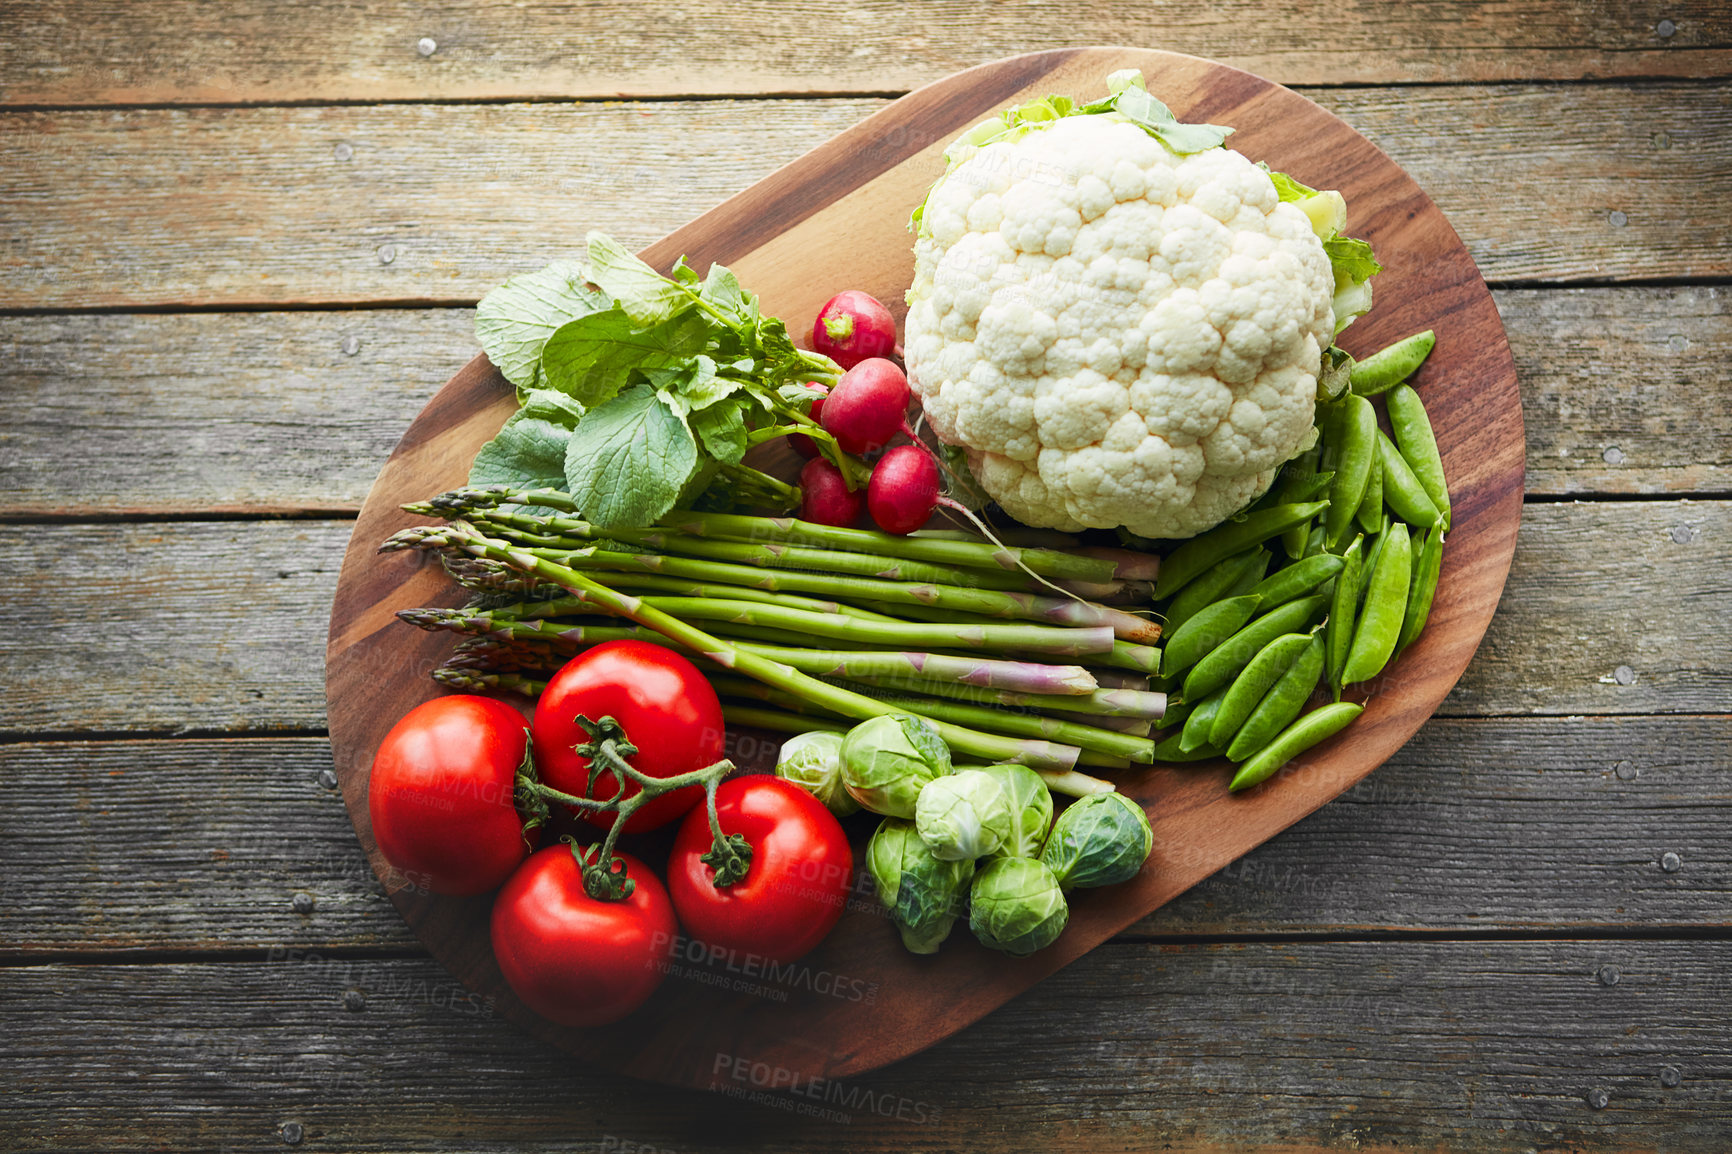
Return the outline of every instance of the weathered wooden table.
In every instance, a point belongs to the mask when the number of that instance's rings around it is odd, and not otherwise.
[[[1201,1149],[1724,1150],[1732,1147],[1732,580],[1732,9],[1714,0],[1286,4],[838,5],[223,4],[0,4],[0,556],[7,620],[0,649],[0,1148],[426,1150]],[[1521,372],[1529,441],[1528,498],[1515,570],[1481,654],[1436,720],[1367,783],[972,1029],[819,1100],[677,1092],[591,1072],[518,1033],[424,956],[368,870],[337,795],[322,726],[325,618],[351,519],[389,447],[432,391],[473,354],[468,306],[490,285],[570,247],[592,225],[640,245],[666,232],[916,84],[1014,51],[1122,42],[1215,56],[1300,88],[1378,143],[1433,193],[1493,283]]]

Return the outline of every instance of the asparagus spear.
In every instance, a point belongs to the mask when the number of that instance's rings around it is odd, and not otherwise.
[[[497,542],[500,548],[588,573],[594,581],[613,584],[609,571],[661,573],[703,581],[753,585],[762,589],[824,595],[848,600],[931,607],[989,617],[1040,621],[1079,627],[1110,625],[1117,637],[1136,642],[1158,639],[1160,625],[1117,610],[1081,601],[1032,594],[799,571],[768,571],[748,566],[656,554],[633,554],[600,549],[578,551],[552,550]]]
[[[1164,716],[1167,695],[1136,690],[1098,689],[1087,695],[1045,695],[972,685],[875,677],[853,677],[865,684],[893,691],[897,689],[950,698],[983,705],[993,704],[1025,708],[1045,712],[1062,709],[1093,716],[1156,720]]]
[[[872,698],[825,683],[779,661],[759,655],[738,644],[711,635],[635,598],[611,589],[574,570],[484,535],[460,519],[446,526],[402,530],[380,546],[384,552],[414,548],[449,549],[506,562],[592,602],[605,611],[634,620],[695,651],[761,681],[784,688],[813,703],[857,720],[898,712]],[[1068,769],[1075,765],[1080,749],[1043,740],[1000,737],[936,719],[929,719],[950,747],[965,754],[1050,768]]]
[[[1110,666],[1146,675],[1157,671],[1161,651],[1155,646],[1115,639],[1109,653],[1091,657],[1090,663]],[[980,616],[940,610],[927,606],[894,606],[868,601],[876,610],[899,609],[904,616],[935,623],[943,622],[957,627],[965,623],[983,623],[992,619]],[[1147,629],[1158,635],[1161,627],[1155,622],[1142,622]]]
[[[1012,689],[1038,694],[1081,698],[1096,689],[1095,677],[1075,665],[1051,665],[968,656],[892,651],[834,651],[778,646],[746,641],[729,641],[740,650],[787,665],[808,675],[841,677],[872,676],[900,680],[913,679]],[[537,642],[553,646],[567,656],[586,646],[608,640],[632,639],[674,645],[653,627],[577,625],[531,619],[495,619],[489,612],[454,609],[416,609],[399,611],[400,619],[428,630],[444,629],[506,640]]]
[[[769,518],[677,510],[664,519],[664,526],[691,535],[752,542],[776,542],[1000,571],[1024,567],[1042,576],[1100,581],[1112,580],[1118,565],[1111,559],[1086,557],[1048,549],[1002,548],[991,543],[927,537],[901,537],[874,531],[820,525],[791,518]],[[460,517],[477,510],[508,504],[534,505],[576,514],[580,512],[569,495],[554,489],[514,490],[504,486],[457,489],[426,502],[440,511],[435,515]]]
[[[665,527],[601,530],[578,518],[557,516],[545,518],[496,511],[479,514],[472,521],[484,531],[498,529],[499,535],[541,547],[580,548],[596,540],[622,541],[662,552],[759,567],[810,570],[895,580],[1013,591],[1033,591],[1046,588],[1018,571],[973,569],[871,554],[774,543],[762,543],[703,537]],[[432,506],[404,506],[411,511],[433,514]]]
[[[898,711],[917,712],[925,716],[1024,737],[1046,737],[1104,754],[1126,757],[1134,761],[1152,762],[1154,743],[1146,738],[1031,713],[1010,713],[986,707],[908,695],[886,695],[878,699],[898,707]],[[778,707],[799,710],[804,706],[800,698],[753,680],[718,674],[709,678],[720,696],[742,697],[765,701]]]
[[[778,629],[847,641],[915,647],[945,647],[968,650],[1027,652],[1069,657],[1110,652],[1115,641],[1109,628],[1063,628],[1035,625],[999,624],[936,625],[914,622],[887,623],[733,600],[650,596],[642,601],[683,619],[719,621]]]

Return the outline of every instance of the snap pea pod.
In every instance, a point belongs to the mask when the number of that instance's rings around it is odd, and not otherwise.
[[[1180,733],[1179,747],[1182,752],[1191,752],[1208,744],[1207,740],[1213,719],[1226,693],[1226,686],[1198,700]]]
[[[1307,474],[1314,477],[1322,475],[1318,471],[1324,450],[1323,439],[1320,434],[1317,443],[1287,464],[1276,487],[1279,494],[1278,503],[1315,499],[1327,490],[1320,491],[1303,498],[1297,496],[1300,478]],[[1303,548],[1308,530],[1297,524],[1282,532],[1279,539],[1288,558],[1297,558]]]
[[[1158,763],[1186,763],[1218,758],[1223,755],[1220,750],[1206,744],[1187,750],[1181,748],[1182,733],[1176,733],[1156,744],[1153,751],[1153,760]]]
[[[1368,578],[1375,568],[1382,549],[1388,537],[1387,530],[1393,521],[1386,513],[1380,531],[1370,537],[1364,562],[1361,568],[1361,578],[1358,594],[1358,604],[1363,604],[1368,588]]]
[[[1342,673],[1343,685],[1367,681],[1380,673],[1390,658],[1398,639],[1407,604],[1412,575],[1411,545],[1407,525],[1397,521],[1382,535],[1385,539],[1368,581],[1364,606],[1354,630],[1354,636]]]
[[[1364,497],[1372,468],[1377,464],[1378,432],[1375,410],[1369,401],[1360,396],[1349,394],[1342,399],[1338,426],[1339,458],[1332,483],[1327,511],[1324,518],[1326,547],[1333,551],[1343,542]]]
[[[1361,582],[1364,534],[1357,535],[1342,556],[1344,567],[1336,580],[1329,617],[1325,629],[1326,663],[1327,676],[1338,700],[1341,688],[1340,675],[1352,638]]]
[[[1384,470],[1380,467],[1374,467],[1370,473],[1364,497],[1356,512],[1356,520],[1363,531],[1375,532],[1380,524],[1384,508]]]
[[[1395,441],[1402,455],[1444,518],[1444,529],[1449,528],[1451,521],[1450,499],[1440,454],[1426,410],[1416,391],[1410,386],[1403,384],[1390,391],[1386,404]]]
[[[1350,372],[1350,387],[1353,393],[1365,397],[1380,394],[1405,380],[1420,367],[1434,347],[1435,335],[1431,329],[1403,339],[1355,363]]]
[[[1386,435],[1378,431],[1378,450],[1383,480],[1384,500],[1397,516],[1415,528],[1426,528],[1435,522],[1441,514],[1412,470],[1393,443]]]
[[[1217,747],[1228,747],[1241,727],[1265,696],[1309,647],[1312,637],[1306,633],[1288,633],[1275,638],[1260,650],[1230,684],[1210,724],[1208,743]]]
[[[1293,501],[1310,502],[1327,495],[1333,481],[1334,474],[1331,470],[1307,475],[1296,489]],[[1296,559],[1304,554],[1303,550],[1317,518],[1313,517],[1283,531],[1279,538],[1283,549],[1289,558]]]
[[[1223,593],[1221,597],[1235,597],[1247,594],[1262,580],[1273,560],[1273,554],[1266,548],[1259,548],[1256,552],[1256,563],[1242,569]]]
[[[1423,544],[1414,552],[1413,575],[1406,608],[1394,655],[1398,656],[1422,631],[1428,619],[1440,575],[1443,543],[1443,526],[1441,520],[1426,534]]]
[[[1198,611],[1224,598],[1240,595],[1249,589],[1235,588],[1248,574],[1255,573],[1250,579],[1251,586],[1260,581],[1271,559],[1271,554],[1265,549],[1257,548],[1229,557],[1213,566],[1184,587],[1170,602],[1165,613],[1165,635],[1169,640]]]
[[[1316,590],[1341,571],[1344,565],[1343,558],[1332,554],[1320,553],[1302,559],[1284,567],[1255,585],[1250,592],[1261,598],[1260,610],[1266,611]]]
[[[1245,625],[1257,609],[1260,599],[1251,594],[1216,602],[1199,611],[1169,638],[1163,652],[1161,670],[1162,676],[1171,677],[1188,668]]]
[[[1286,728],[1271,742],[1242,765],[1228,786],[1231,791],[1238,791],[1263,782],[1293,758],[1337,733],[1363,712],[1363,706],[1353,702],[1336,702],[1304,714]]]
[[[1170,729],[1181,724],[1187,719],[1194,708],[1192,704],[1185,702],[1176,702],[1168,707],[1164,712],[1161,718],[1154,722],[1154,729],[1159,730]]]
[[[1321,678],[1325,660],[1323,636],[1314,634],[1303,653],[1269,690],[1240,728],[1226,750],[1229,760],[1242,761],[1264,747],[1299,715]]]
[[[1325,551],[1325,530],[1323,525],[1319,524],[1313,527],[1308,537],[1301,559],[1315,556]]]
[[[1282,605],[1254,619],[1192,666],[1183,683],[1183,696],[1188,700],[1197,700],[1224,686],[1269,642],[1281,634],[1303,631],[1323,615],[1331,598],[1315,595]]]
[[[1171,596],[1220,560],[1266,541],[1292,526],[1304,522],[1329,506],[1327,501],[1277,505],[1249,513],[1242,520],[1230,521],[1186,543],[1162,560],[1154,594],[1157,601]]]

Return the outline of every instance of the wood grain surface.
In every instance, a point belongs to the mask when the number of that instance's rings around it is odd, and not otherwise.
[[[1289,831],[1216,873],[1115,937],[1121,943],[1365,932],[1608,934],[1665,927],[1700,932],[1732,926],[1724,892],[1732,882],[1732,849],[1721,833],[1732,818],[1732,773],[1719,753],[1732,741],[1732,718],[1687,715],[1667,718],[1436,719],[1371,776]],[[345,957],[389,951],[419,954],[416,940],[379,886],[340,800],[327,739],[283,738],[21,742],[0,746],[0,778],[14,783],[19,800],[0,810],[0,875],[7,883],[0,909],[0,961],[91,956],[117,960],[169,951],[208,957],[294,948]],[[79,822],[105,836],[67,838],[68,797]],[[1676,853],[1688,867],[1668,874],[1659,859]],[[315,901],[305,914],[293,906],[297,893]]]
[[[693,1091],[656,1087],[650,1106],[622,1119],[619,1103],[643,1099],[643,1087],[613,1073],[574,1075],[568,1055],[529,1040],[434,963],[283,951],[256,964],[35,965],[10,969],[5,995],[21,1006],[0,1046],[21,1093],[1,1102],[19,1146],[151,1150],[150,1131],[194,1135],[200,1148],[280,1149],[290,1123],[312,1149],[498,1151],[535,1147],[586,1151],[659,1150],[1070,1151],[1408,1151],[1722,1150],[1732,1059],[1724,1022],[1732,944],[1724,941],[1286,942],[1098,949],[982,1023],[891,1069],[787,1087],[789,1071],[741,1066],[730,1052],[705,1056],[715,1080]]]
[[[1102,44],[1141,44],[1208,57],[1291,84],[1727,75],[1724,49],[1732,42],[1732,17],[1714,0],[1512,0],[1494,5],[1448,0],[1403,6],[1360,0],[1332,4],[1325,19],[1312,9],[1228,0],[1205,7],[1169,0],[1128,6],[1089,0],[1058,6],[957,2],[916,7],[886,1],[735,5],[699,0],[652,7],[618,0],[582,4],[439,0],[412,6],[386,1],[297,3],[292,22],[265,0],[207,5],[191,0],[134,0],[66,9],[11,0],[0,6],[0,23],[16,34],[0,40],[0,100],[13,105],[307,102],[654,96],[703,91],[738,94],[902,91],[1034,46],[1065,48]]]
[[[469,304],[501,280],[580,246],[586,229],[600,227],[636,248],[666,234],[879,108],[882,99],[684,100],[594,104],[349,106],[22,112],[0,118],[0,230],[18,238],[0,263],[0,310],[359,303]],[[1314,90],[1306,93],[1383,149],[1424,188],[1463,235],[1486,278],[1494,283],[1728,276],[1732,270],[1732,219],[1699,190],[1723,182],[1732,160],[1732,87],[1715,84],[1613,84]],[[896,147],[937,144],[903,134]],[[1076,87],[1100,86],[1099,76],[1078,75]]]
[[[476,350],[470,310],[456,309],[0,316],[0,377],[6,379],[11,418],[0,436],[0,516],[185,516],[213,512],[260,515],[351,515],[359,509],[383,458],[433,393]],[[1493,294],[1515,358],[1527,436],[1526,491],[1530,496],[1635,495],[1713,496],[1732,492],[1732,408],[1701,403],[1722,383],[1732,356],[1732,294],[1717,286],[1497,290]],[[100,452],[102,472],[79,467]],[[199,348],[202,356],[189,365],[186,348]]]
[[[361,839],[394,901],[427,947],[472,989],[497,1001],[504,1016],[581,1056],[651,1080],[701,1086],[713,1076],[708,1057],[721,1052],[820,1078],[856,1074],[905,1056],[957,1031],[1353,785],[1389,756],[1432,714],[1468,663],[1501,594],[1519,520],[1523,437],[1513,366],[1490,294],[1441,212],[1397,166],[1337,118],[1268,81],[1195,58],[1117,48],[1021,56],[958,74],[907,96],[646,250],[645,259],[664,268],[682,253],[697,268],[723,262],[759,294],[765,311],[786,317],[813,316],[833,290],[813,254],[842,245],[851,253],[850,282],[885,300],[897,300],[911,273],[905,213],[942,169],[940,152],[954,135],[996,108],[1050,90],[1082,93],[1113,69],[1137,66],[1182,119],[1234,124],[1236,147],[1300,178],[1318,182],[1321,156],[1390,270],[1378,287],[1396,302],[1360,322],[1349,348],[1373,349],[1419,327],[1436,327],[1441,343],[1423,381],[1457,510],[1429,628],[1404,658],[1373,683],[1365,714],[1338,739],[1290,764],[1271,785],[1233,799],[1217,776],[1173,769],[1139,769],[1118,776],[1119,787],[1148,807],[1156,841],[1149,867],[1122,888],[1072,895],[1070,923],[1059,943],[1026,959],[1008,959],[961,940],[927,959],[907,954],[870,898],[856,903],[802,967],[869,973],[885,993],[871,1005],[812,995],[771,1003],[697,984],[665,983],[649,1003],[616,1026],[589,1030],[562,1029],[525,1010],[497,973],[486,928],[489,902],[432,897],[407,885],[376,852],[366,811],[366,766],[392,720],[434,693],[417,669],[447,646],[442,637],[412,636],[390,616],[398,608],[449,601],[457,591],[419,556],[376,556],[376,542],[413,520],[396,506],[463,482],[469,460],[512,408],[510,388],[481,357],[462,370],[411,425],[361,511],[335,596],[328,659],[328,711],[339,776]]]
[[[1710,0],[1529,0],[1304,6],[1252,0],[1217,3],[678,5],[134,0],[0,1],[0,588],[4,723],[0,728],[0,1148],[26,1150],[944,1151],[949,1150],[1725,1152],[1732,1114],[1725,1078],[1729,867],[1726,594],[1732,353],[1727,326],[1728,8]],[[1192,51],[1299,85],[1421,178],[1496,288],[1526,404],[1528,506],[1499,617],[1444,711],[1367,781],[955,1037],[844,1087],[846,1122],[795,1113],[811,1100],[773,1089],[744,1102],[593,1073],[480,1007],[411,937],[357,844],[329,772],[319,646],[342,550],[380,458],[473,345],[466,306],[501,277],[537,265],[596,223],[646,244],[916,85],[1014,51],[1124,41]],[[939,1106],[921,1123],[894,1117],[902,1097]]]
[[[298,519],[287,521],[191,521],[66,525],[0,525],[0,571],[15,629],[0,632],[0,661],[16,680],[0,701],[0,740],[44,732],[64,734],[252,734],[323,730],[325,723],[324,648],[308,623],[325,619],[353,523]],[[1524,507],[1517,551],[1502,601],[1473,663],[1438,709],[1445,716],[1724,713],[1732,677],[1732,643],[1721,589],[1732,566],[1732,508],[1720,501],[1614,501],[1530,503]],[[111,590],[128,581],[148,602],[119,599]],[[139,694],[139,668],[151,667],[150,694]],[[82,579],[67,583],[58,572],[78,572]]]

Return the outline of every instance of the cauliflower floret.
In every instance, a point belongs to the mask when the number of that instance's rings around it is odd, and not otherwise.
[[[1065,530],[1123,526],[1146,537],[1181,539],[1212,527],[1267,489],[1280,465],[1298,451],[1311,429],[1321,353],[1333,337],[1335,280],[1329,259],[1303,211],[1279,200],[1268,175],[1237,152],[1219,148],[1180,157],[1121,115],[1069,116],[1021,136],[975,149],[949,172],[927,202],[906,326],[905,352],[912,384],[937,435],[962,447],[981,486],[1020,522]]]

